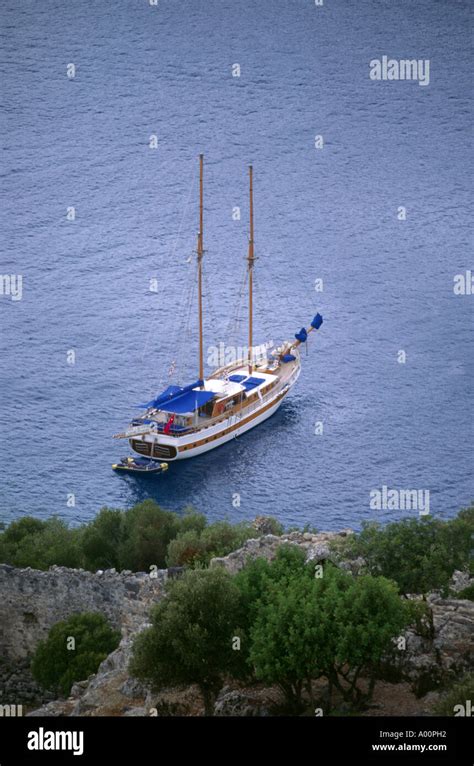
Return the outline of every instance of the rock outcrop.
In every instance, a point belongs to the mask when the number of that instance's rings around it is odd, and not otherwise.
[[[272,534],[265,534],[255,539],[248,539],[241,548],[232,552],[226,556],[213,558],[210,563],[211,567],[223,567],[231,574],[235,574],[243,568],[247,562],[260,557],[270,561],[275,557],[278,549],[282,545],[287,544],[296,545],[305,551],[307,561],[321,562],[327,560],[336,560],[329,545],[334,541],[344,538],[353,533],[349,528],[338,532],[326,532],[314,533],[294,531],[280,536]]]
[[[147,619],[150,606],[161,597],[167,576],[167,570],[157,570],[153,578],[148,573],[117,572],[111,569],[95,573],[55,566],[46,571],[30,569],[19,569],[3,564],[0,568],[0,656],[14,660],[20,660],[30,655],[40,640],[45,638],[53,624],[66,618],[75,613],[86,612],[101,612],[115,628],[121,629],[124,634],[133,631]]]
[[[411,681],[413,690],[420,696],[463,675],[474,667],[474,602],[455,598],[444,598],[438,593],[432,593],[427,596],[427,604],[431,612],[432,628],[432,635],[421,635],[412,629],[405,633],[406,646],[404,651],[399,652],[394,664],[401,672],[404,678]]]
[[[103,614],[115,628],[120,630],[124,638],[120,646],[139,630],[147,619],[151,606],[162,597],[167,576],[167,570],[157,570],[153,574],[125,572],[117,573],[114,569],[95,573],[55,566],[46,571],[19,569],[6,565],[0,565],[0,703],[19,704],[29,707],[50,701],[52,697],[35,683],[29,668],[31,656],[40,641],[46,637],[52,625],[80,612],[97,612]],[[52,702],[48,710],[53,711],[56,703]]]

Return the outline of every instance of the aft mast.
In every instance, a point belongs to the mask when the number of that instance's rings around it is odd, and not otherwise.
[[[203,154],[199,154],[200,166],[200,182],[199,187],[200,209],[199,228],[197,246],[198,280],[198,302],[199,324],[199,380],[204,380],[203,351],[203,326],[202,303],[202,260],[204,251],[203,248]]]
[[[249,364],[248,371],[251,376],[253,369],[253,336],[253,267],[255,258],[254,253],[254,238],[253,215],[253,169],[251,164],[249,167],[249,180],[250,224],[249,243],[247,260],[248,264],[249,305],[249,326],[248,330]]]

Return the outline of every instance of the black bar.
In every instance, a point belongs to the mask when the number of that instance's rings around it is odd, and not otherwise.
[[[275,758],[280,762],[302,760],[314,766],[334,758],[336,764],[440,764],[472,765],[472,722],[469,718],[411,717],[398,718],[376,717],[313,717],[206,718],[194,717],[124,717],[118,718],[94,717],[68,718],[46,717],[0,718],[0,766],[17,766],[21,764],[98,763],[139,764],[172,761],[182,764],[190,758],[222,762],[239,760],[243,766],[261,759],[265,766]],[[27,744],[63,744],[54,738],[56,732],[71,732],[70,739],[65,735],[63,743],[79,751],[82,731],[83,754],[74,755],[72,750],[29,750]],[[424,753],[412,748],[425,745]]]

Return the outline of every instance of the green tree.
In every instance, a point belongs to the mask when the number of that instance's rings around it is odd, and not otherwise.
[[[413,622],[417,613],[417,605],[400,599],[396,584],[383,577],[366,575],[353,578],[347,588],[341,589],[339,598],[332,604],[328,604],[326,595],[326,610],[329,614],[334,608],[335,636],[336,640],[333,655],[327,667],[326,672],[329,682],[335,686],[346,701],[357,707],[369,701],[372,697],[382,658],[393,649],[393,642],[408,625]],[[368,681],[368,688],[364,691],[358,683],[362,674]],[[331,630],[330,622],[327,630]]]
[[[216,697],[227,674],[238,674],[242,664],[241,651],[233,649],[235,637],[239,636],[236,618],[239,612],[239,591],[229,575],[222,569],[190,570],[181,578],[170,584],[167,597],[155,607],[152,613],[152,626],[138,635],[134,643],[133,654],[129,669],[132,675],[151,684],[156,688],[168,685],[183,685],[195,683],[199,686],[204,702],[206,715],[212,715]]]
[[[225,521],[215,522],[200,529],[195,527],[190,529],[185,519],[182,520],[180,530],[168,546],[167,559],[168,566],[208,566],[212,558],[226,555],[242,546],[246,540],[258,534],[252,526],[245,523],[231,524]]]
[[[314,581],[308,578],[294,578],[285,583],[270,583],[264,605],[260,605],[259,614],[250,632],[251,643],[250,661],[253,665],[257,679],[272,684],[277,684],[283,692],[290,710],[298,714],[302,708],[302,687],[311,688],[311,679],[319,677],[323,670],[319,661],[320,646],[317,640],[319,621],[319,608],[315,597],[316,589]]]
[[[123,522],[124,514],[121,510],[102,508],[97,516],[83,529],[82,544],[86,568],[94,571],[98,569],[120,568],[119,549],[124,539]]]
[[[26,516],[22,518],[11,522],[5,531],[3,532],[2,537],[5,543],[17,544],[25,537],[42,532],[45,526],[45,522],[30,516]]]
[[[288,549],[281,552],[274,562],[255,561],[238,574],[236,580],[241,591],[248,622],[244,624],[244,632],[250,636],[249,660],[258,679],[280,685],[291,711],[302,710],[304,689],[311,696],[311,680],[323,676],[328,679],[330,709],[332,689],[336,688],[345,700],[357,708],[371,698],[382,657],[392,648],[392,640],[413,618],[413,606],[399,598],[396,585],[381,577],[366,576],[355,578],[328,563],[324,567],[322,577],[314,577],[314,567],[304,564],[299,553]],[[369,678],[368,689],[364,690],[359,681]]]
[[[17,567],[30,567],[38,569],[47,569],[54,564],[75,568],[82,566],[83,558],[80,543],[80,530],[68,528],[67,523],[56,517],[52,517],[44,522],[30,517],[26,517],[13,523],[0,535],[0,559]]]
[[[136,571],[148,571],[151,565],[166,567],[166,554],[169,543],[177,534],[179,530],[179,517],[175,514],[164,510],[151,500],[145,500],[127,511],[123,516],[122,532],[123,536],[119,546],[119,560],[121,568]]]
[[[446,588],[455,569],[467,569],[472,559],[471,553],[474,528],[474,513],[472,508],[460,512],[457,518],[446,523],[430,517],[418,519],[407,519],[389,524],[384,527],[377,523],[364,524],[360,534],[352,536],[342,543],[336,545],[341,557],[363,557],[368,572],[374,575],[381,575],[396,581],[404,595],[412,593],[424,594],[433,589]]]
[[[295,576],[299,578],[306,577],[311,579],[313,575],[313,568],[305,564],[305,552],[296,545],[284,544],[278,548],[275,559],[271,562],[261,558],[257,558],[249,562],[235,577],[235,581],[242,595],[242,606],[239,621],[246,635],[250,635],[250,630],[255,621],[272,585],[285,584]]]
[[[194,566],[207,560],[207,551],[205,541],[201,539],[201,534],[196,530],[192,529],[179,533],[169,544],[167,550],[167,562],[168,566]]]
[[[73,615],[66,620],[57,623],[50,629],[47,639],[40,642],[32,658],[31,669],[34,677],[44,688],[67,696],[73,684],[96,672],[99,665],[118,645],[121,634],[110,627],[103,615],[95,613],[82,613]]]
[[[0,533],[0,562],[11,564],[18,567],[17,558],[18,548],[23,540],[33,536],[41,534],[44,530],[45,522],[30,516],[26,516],[18,520],[13,521],[4,529]]]

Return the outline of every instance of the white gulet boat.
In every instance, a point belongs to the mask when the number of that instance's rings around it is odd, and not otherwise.
[[[265,358],[257,358],[253,345],[253,282],[254,254],[252,166],[249,167],[250,195],[250,232],[247,261],[248,287],[248,355],[217,369],[208,377],[204,379],[202,301],[203,222],[203,155],[200,155],[200,223],[197,246],[197,262],[199,329],[199,380],[183,387],[171,385],[153,400],[140,406],[146,410],[144,414],[132,420],[128,428],[113,438],[127,438],[134,452],[152,459],[171,461],[193,457],[213,449],[248,431],[274,414],[298,379],[301,366],[299,348],[306,340],[309,333],[320,328],[323,320],[319,312],[313,319],[308,329],[302,328],[293,339],[282,342],[280,346],[267,350]]]

